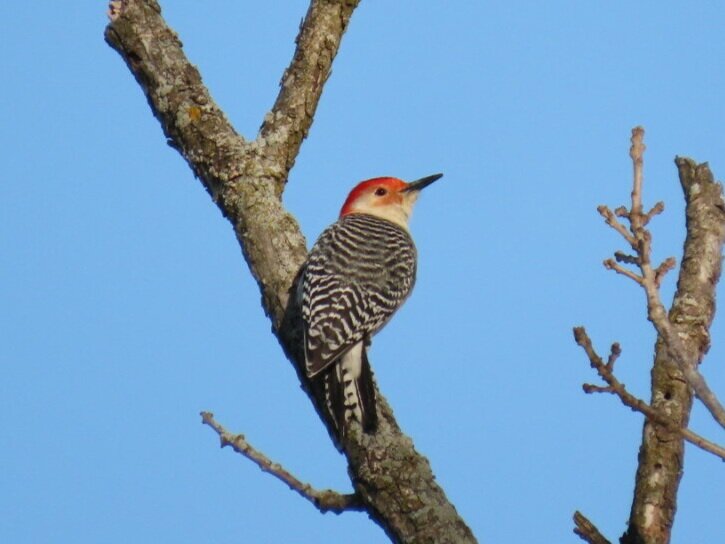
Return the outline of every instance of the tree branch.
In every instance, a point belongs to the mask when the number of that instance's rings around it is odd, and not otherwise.
[[[625,225],[618,221],[616,213],[612,212],[610,208],[604,205],[599,205],[597,211],[605,218],[605,223],[618,232],[630,244],[633,249],[637,250],[635,239],[628,231]]]
[[[289,292],[308,252],[297,221],[282,207],[281,198],[287,176],[309,127],[343,34],[358,0],[313,0],[301,28],[294,57],[282,80],[281,89],[272,111],[267,115],[256,141],[246,141],[236,133],[203,84],[198,70],[190,64],[175,33],[164,22],[157,0],[113,0],[109,12],[111,21],[105,32],[106,40],[122,57],[143,90],[154,114],[159,120],[170,145],[179,151],[232,225],[250,269],[262,293],[262,306],[272,322],[273,330],[312,401],[316,401],[304,374],[299,310]],[[437,483],[427,460],[416,451],[412,442],[400,430],[384,397],[378,393],[379,431],[374,435],[352,432],[342,448],[348,462],[352,484],[365,509],[394,542],[475,543],[475,538]]]
[[[620,539],[621,544],[669,543],[676,507],[677,492],[683,471],[684,451],[683,437],[718,454],[720,448],[696,435],[685,437],[692,403],[692,389],[721,424],[725,421],[725,413],[697,369],[709,346],[709,328],[714,317],[715,288],[720,276],[723,244],[725,240],[725,207],[722,196],[722,187],[714,181],[707,164],[699,165],[689,159],[676,158],[686,202],[687,232],[676,294],[668,315],[660,299],[659,286],[664,275],[675,266],[674,258],[669,258],[655,268],[651,265],[651,234],[645,227],[652,218],[665,210],[661,201],[645,214],[642,206],[644,131],[640,126],[632,130],[633,187],[631,209],[620,207],[613,213],[603,206],[597,208],[609,225],[622,235],[636,253],[631,260],[619,261],[639,266],[640,274],[633,274],[646,293],[648,318],[658,332],[652,376],[651,401],[649,405],[633,397],[629,400],[640,408],[650,407],[654,412],[645,422],[628,530]],[[619,216],[630,221],[629,233],[617,220]],[[617,394],[613,385],[597,389]],[[671,423],[657,419],[658,415],[667,414]]]
[[[612,259],[604,260],[604,266],[630,278],[643,287],[647,298],[648,318],[653,324],[671,356],[678,364],[685,378],[698,397],[718,422],[725,428],[725,409],[698,370],[699,362],[704,354],[690,353],[670,321],[659,294],[659,289],[663,276],[675,266],[675,259],[670,257],[654,269],[651,264],[651,234],[645,227],[652,217],[664,211],[664,204],[660,201],[647,213],[643,212],[642,198],[643,178],[644,129],[636,126],[632,131],[632,143],[630,154],[633,164],[633,183],[631,209],[620,213],[630,221],[631,236],[605,205],[597,208],[609,224],[622,235],[636,251],[637,257],[630,260],[639,266],[641,274],[636,274],[619,265]],[[714,299],[714,290],[710,289],[719,279],[723,245],[725,241],[725,205],[722,198],[722,187],[714,182],[707,166],[703,164],[704,168],[697,181],[709,189],[709,199],[697,199],[702,203],[700,213],[688,215],[688,237],[696,232],[699,243],[697,254],[705,258],[703,276],[708,285],[694,287],[700,291],[705,290],[705,297]],[[686,159],[677,159],[682,178],[683,169],[689,172],[698,166]],[[694,181],[683,182],[689,209],[688,187],[692,188]],[[709,343],[709,323],[704,327]],[[700,190],[698,185],[695,196],[699,197]],[[695,222],[691,229],[690,220]]]
[[[608,361],[606,365],[593,347],[584,327],[574,327],[574,333],[575,341],[586,353],[592,367],[608,386],[604,387],[588,384],[583,385],[584,393],[608,393],[616,395],[624,405],[635,411],[642,413],[652,422],[662,426],[675,433],[694,445],[725,460],[725,448],[708,440],[687,428],[678,427],[668,415],[657,410],[642,400],[629,393],[624,385],[613,375],[614,363],[621,353],[621,349],[617,343],[612,345]]]
[[[278,463],[274,462],[250,444],[242,434],[232,434],[214,419],[214,415],[209,412],[201,412],[202,423],[212,428],[219,436],[222,448],[228,446],[254,463],[263,471],[269,473],[283,482],[291,489],[309,501],[323,513],[330,511],[339,514],[346,510],[355,511],[365,510],[356,494],[343,494],[330,490],[316,490],[309,484],[303,483]]]
[[[331,72],[331,66],[339,47],[343,33],[359,0],[331,1],[311,1],[311,3],[296,40],[297,47],[290,65],[285,71],[280,83],[281,90],[270,113],[266,115],[260,130],[259,140],[265,144],[265,153],[272,157],[288,171],[292,168],[302,142],[311,126],[324,85]]]
[[[599,531],[593,523],[580,512],[576,511],[574,514],[573,519],[575,524],[574,533],[578,535],[583,540],[591,544],[611,544]]]
[[[617,273],[625,276],[631,279],[636,283],[642,285],[643,281],[643,278],[633,272],[618,264],[615,260],[610,258],[605,260],[603,264],[606,269],[615,271]]]

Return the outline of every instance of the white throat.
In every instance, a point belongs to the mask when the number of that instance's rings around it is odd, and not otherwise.
[[[352,213],[362,213],[375,216],[389,221],[401,227],[407,231],[409,219],[412,212],[413,202],[405,200],[402,205],[390,206],[372,206],[365,203],[361,203],[353,207]]]

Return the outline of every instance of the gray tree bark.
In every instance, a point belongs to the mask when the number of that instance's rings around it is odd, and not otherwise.
[[[661,278],[676,265],[673,258],[668,258],[655,268],[651,261],[651,234],[646,227],[649,221],[664,210],[664,203],[658,203],[647,213],[642,208],[642,162],[644,129],[637,127],[633,131],[631,154],[634,166],[634,183],[631,209],[621,207],[612,212],[606,205],[598,208],[606,223],[622,235],[632,248],[633,254],[617,251],[614,258],[604,261],[606,267],[635,281],[646,293],[648,318],[658,332],[651,376],[651,399],[649,404],[633,396],[614,376],[614,365],[621,352],[619,344],[613,344],[606,363],[595,351],[583,327],[574,328],[575,340],[586,352],[592,365],[607,386],[584,384],[584,392],[603,392],[615,394],[627,406],[646,415],[639,453],[633,500],[627,529],[620,539],[620,544],[666,544],[670,543],[677,505],[677,495],[684,468],[685,440],[725,459],[725,448],[699,436],[687,428],[695,394],[718,423],[723,419],[721,404],[698,369],[710,345],[710,329],[715,313],[715,292],[721,274],[722,252],[725,241],[725,204],[722,185],[715,182],[707,164],[698,164],[689,158],[675,159],[686,204],[686,237],[675,297],[668,312],[662,303],[659,289]],[[605,544],[609,542],[587,518],[577,511],[574,516],[575,533],[591,544]],[[622,264],[637,265],[640,274],[625,268]],[[618,218],[624,218],[631,224],[628,231]]]
[[[721,275],[722,248],[725,241],[725,211],[721,185],[715,181],[707,163],[699,164],[688,158],[676,158],[676,163],[686,203],[687,233],[676,293],[669,314],[669,320],[674,325],[688,352],[688,356],[699,365],[709,348],[710,341],[709,329],[715,314],[715,288]],[[677,505],[677,494],[684,467],[685,443],[680,436],[646,419],[644,424],[632,507],[627,531],[619,541],[623,544],[669,544]],[[693,397],[692,392],[677,363],[672,360],[662,338],[658,338],[655,348],[655,359],[651,374],[651,406],[670,416],[683,429],[688,426]]]

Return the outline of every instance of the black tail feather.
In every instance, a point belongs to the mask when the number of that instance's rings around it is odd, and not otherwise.
[[[361,422],[363,429],[366,433],[374,433],[377,428],[378,420],[376,406],[376,397],[374,380],[372,370],[367,355],[367,350],[365,345],[362,350],[362,363],[361,374],[359,379],[358,390],[360,394],[360,400],[362,407],[363,421]]]
[[[342,369],[341,361],[336,361],[320,376],[313,379],[320,379],[323,385],[319,389],[323,406],[336,431],[338,439],[341,443],[346,435],[350,420],[358,419],[365,433],[374,433],[377,428],[378,419],[376,408],[376,398],[374,380],[372,370],[367,356],[366,347],[362,346],[361,370],[358,379],[354,379]]]

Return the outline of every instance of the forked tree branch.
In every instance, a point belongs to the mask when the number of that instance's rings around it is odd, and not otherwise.
[[[687,441],[696,446],[725,460],[725,448],[708,440],[687,428],[678,427],[669,415],[660,412],[642,400],[629,393],[624,385],[614,376],[614,364],[621,353],[621,349],[617,343],[612,345],[607,363],[597,354],[584,327],[574,327],[574,333],[575,341],[586,353],[591,365],[606,384],[605,387],[589,384],[583,384],[583,390],[587,393],[609,393],[618,397],[623,404],[633,410],[641,413],[647,417],[651,422],[656,423],[679,435]]]
[[[307,254],[305,241],[296,220],[282,206],[281,198],[290,169],[308,131],[343,34],[359,0],[313,0],[301,27],[294,58],[282,78],[281,90],[272,110],[265,117],[259,135],[249,142],[236,133],[203,84],[198,70],[185,58],[179,38],[164,22],[157,0],[113,0],[109,12],[111,21],[104,33],[107,41],[124,59],[143,91],[170,144],[179,151],[233,227],[247,263],[261,290],[263,307],[288,358],[294,364],[303,385],[308,389],[304,374],[299,315],[289,291]],[[352,484],[363,508],[395,542],[472,543],[474,536],[436,482],[427,460],[416,451],[411,440],[402,434],[384,397],[378,393],[379,430],[374,436],[352,432],[342,448],[347,458]]]
[[[632,272],[611,259],[604,261],[605,267],[630,278],[643,287],[647,298],[648,319],[652,322],[670,355],[678,365],[688,383],[715,419],[725,428],[725,409],[698,369],[703,354],[689,352],[668,317],[660,296],[659,288],[664,275],[675,266],[675,259],[670,257],[654,268],[651,263],[651,233],[645,227],[653,217],[664,211],[664,204],[659,202],[647,213],[643,212],[642,196],[643,180],[644,128],[636,127],[632,132],[632,143],[630,154],[633,164],[633,185],[630,210],[621,210],[619,215],[628,219],[630,223],[630,233],[626,233],[626,228],[614,218],[614,214],[604,205],[598,208],[608,224],[624,237],[636,253],[630,262],[639,266],[640,274]],[[722,198],[722,187],[713,182],[712,174],[708,170],[703,181],[711,194],[702,208],[702,199],[698,199],[701,205],[701,213],[688,215],[688,232],[694,236],[691,243],[699,242],[698,253],[705,257],[701,264],[701,275],[707,283],[717,283],[720,273],[722,249],[725,239],[725,205]],[[691,217],[697,224],[689,225]],[[683,183],[687,195],[687,189]]]
[[[619,207],[613,213],[606,205],[598,208],[606,223],[624,237],[635,255],[616,252],[615,259],[605,262],[605,266],[630,277],[645,289],[647,301],[647,316],[658,332],[652,376],[651,402],[647,404],[634,397],[627,397],[625,389],[608,382],[607,388],[593,387],[590,391],[612,392],[640,411],[652,410],[644,424],[633,502],[627,531],[620,539],[620,544],[669,544],[676,508],[678,487],[683,472],[684,450],[683,437],[719,455],[721,448],[687,431],[692,401],[691,386],[717,420],[723,420],[721,408],[697,369],[709,347],[709,328],[713,320],[715,307],[715,288],[720,277],[723,244],[725,240],[725,207],[722,196],[722,186],[714,181],[707,164],[697,164],[690,159],[676,158],[686,203],[687,227],[683,259],[674,300],[668,314],[664,308],[659,295],[659,286],[664,275],[676,265],[672,257],[655,267],[651,263],[651,233],[645,228],[651,219],[664,210],[664,204],[658,203],[646,213],[642,204],[644,132],[640,126],[632,130],[633,191],[630,209]],[[618,263],[636,265],[640,273],[632,272]],[[631,228],[626,228],[617,218],[628,220]],[[610,370],[609,365],[601,363],[604,370]],[[666,413],[670,422],[661,418]],[[607,382],[606,373],[599,373]]]

